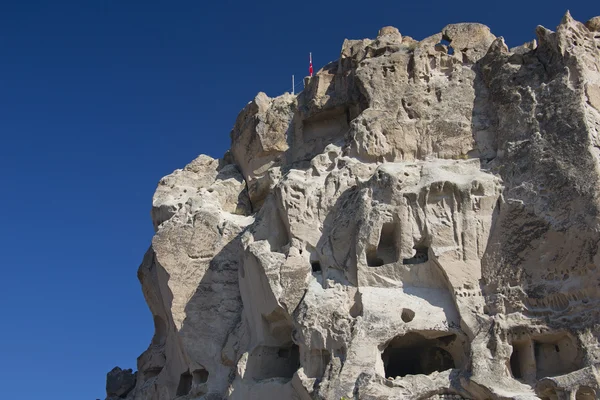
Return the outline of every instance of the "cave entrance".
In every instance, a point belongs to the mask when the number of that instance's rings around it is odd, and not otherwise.
[[[310,254],[310,259],[311,269],[313,273],[321,273],[322,271],[322,267],[316,251],[312,251]]]
[[[184,396],[189,394],[191,390],[193,381],[193,378],[189,371],[185,371],[187,372],[182,373],[180,377],[179,383],[176,392],[176,396]]]
[[[299,347],[295,345],[285,347],[263,346],[257,346],[249,355],[244,379],[248,378],[258,380],[273,378],[280,378],[291,379],[300,366]]]
[[[553,336],[537,338],[533,341],[534,345],[534,350],[536,365],[536,374],[538,379],[545,377],[563,375],[578,370],[581,366],[578,357],[578,347],[575,342],[567,335]]]
[[[428,251],[429,251],[428,247],[424,246],[415,246],[415,253],[413,257],[405,259],[403,259],[403,264],[408,265],[416,264],[420,264],[424,263],[428,261]]]
[[[513,350],[510,359],[510,365],[512,374],[515,379],[528,381],[535,378],[536,374],[536,366],[534,356],[532,341],[528,340],[516,340],[512,342]]]
[[[206,369],[202,368],[201,368],[194,370],[192,374],[193,378],[193,383],[197,385],[201,385],[207,382],[209,377],[209,373]]]
[[[544,334],[537,335],[533,338],[527,336],[518,340],[512,340],[512,353],[510,359],[510,366],[512,374],[514,378],[526,381],[532,381],[541,378],[566,374],[578,370],[581,366],[581,361],[576,343],[573,338],[566,334]]]
[[[378,246],[377,247],[371,246],[367,249],[367,264],[374,267],[397,262],[399,258],[397,248],[397,224],[392,222],[390,223],[384,223],[381,230]]]
[[[594,400],[598,398],[596,392],[597,391],[592,388],[587,386],[581,386],[576,393],[576,395],[575,399],[578,400]]]
[[[321,272],[321,266],[319,261],[311,261],[311,266],[312,272]]]
[[[382,357],[386,378],[402,377],[408,375],[412,375],[423,374],[428,375],[436,371],[441,372],[455,367],[455,363],[451,354],[443,348],[445,344],[452,341],[456,336],[451,335],[435,339],[429,339],[417,333],[409,333],[402,336],[398,336],[391,340],[383,352]]]

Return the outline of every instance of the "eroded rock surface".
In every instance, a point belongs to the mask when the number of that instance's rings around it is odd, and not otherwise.
[[[136,384],[136,379],[137,373],[134,373],[131,369],[123,370],[118,367],[116,367],[107,374],[106,385],[107,399],[118,399],[125,398],[134,388]]]
[[[157,232],[138,272],[145,298],[154,317],[155,333],[149,348],[139,358],[135,389],[110,393],[130,400],[213,399],[568,399],[585,400],[598,398],[600,353],[600,217],[600,39],[597,17],[582,25],[567,14],[554,32],[538,26],[535,40],[511,50],[483,24],[452,24],[419,42],[390,27],[381,28],[376,39],[345,40],[338,60],[323,67],[297,96],[287,94],[271,99],[262,92],[242,110],[231,133],[231,149],[221,161],[203,156],[161,180],[153,201],[152,218]]]

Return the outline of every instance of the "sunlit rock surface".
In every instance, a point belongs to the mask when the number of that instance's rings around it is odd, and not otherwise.
[[[586,400],[599,398],[600,328],[600,198],[600,17],[583,24],[566,15],[554,32],[537,26],[535,40],[511,50],[483,24],[454,24],[419,42],[390,27],[382,28],[376,39],[345,40],[338,60],[323,67],[297,96],[286,94],[273,99],[260,92],[241,112],[231,133],[231,150],[219,161],[203,155],[160,181],[151,212],[156,234],[138,272],[144,295],[154,317],[155,333],[149,348],[140,356],[134,389],[115,383],[109,395],[134,400],[209,399],[567,399]]]

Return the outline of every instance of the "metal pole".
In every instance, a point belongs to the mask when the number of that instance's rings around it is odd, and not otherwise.
[[[296,94],[295,93],[295,84],[294,75],[292,75],[292,95]]]

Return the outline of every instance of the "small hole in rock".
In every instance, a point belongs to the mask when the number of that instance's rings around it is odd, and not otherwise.
[[[449,41],[445,38],[440,41],[439,45],[445,46],[447,49],[447,54],[452,55],[454,54],[454,50],[452,46],[450,45],[450,41]]]
[[[401,319],[405,322],[409,322],[413,320],[415,316],[415,312],[412,310],[408,309],[404,309],[402,310]]]
[[[321,270],[321,266],[319,261],[313,261],[311,262],[312,272],[320,272]]]
[[[424,263],[428,261],[428,248],[426,247],[415,247],[415,255],[411,258],[407,259],[403,259],[403,264],[407,265]]]
[[[193,371],[193,382],[196,384],[203,384],[207,382],[208,381],[209,373],[206,369],[202,368],[201,369],[197,369]]]

